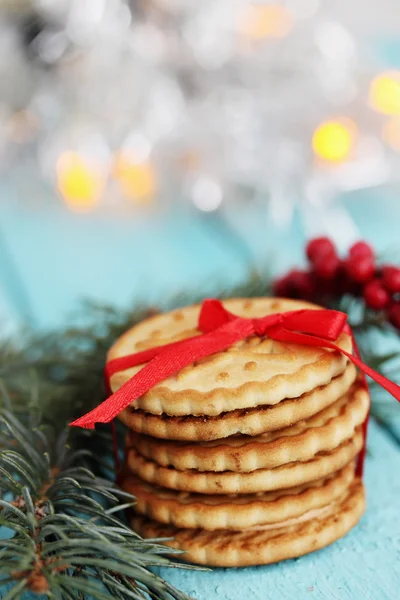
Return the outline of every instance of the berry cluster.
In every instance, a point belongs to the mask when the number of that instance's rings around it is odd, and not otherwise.
[[[389,265],[377,266],[374,250],[366,242],[360,241],[354,244],[350,249],[348,255],[344,260],[340,258],[332,241],[326,237],[311,239],[306,246],[306,252],[310,265],[308,270],[293,269],[286,275],[275,281],[274,286],[274,292],[277,296],[303,299],[318,302],[324,304],[335,298],[339,298],[345,294],[363,298],[367,307],[375,311],[381,311],[390,323],[400,330],[400,268]]]

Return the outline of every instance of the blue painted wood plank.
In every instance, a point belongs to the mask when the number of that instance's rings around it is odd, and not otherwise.
[[[242,243],[216,225],[213,215],[200,215],[184,202],[158,211],[134,211],[130,214],[104,214],[97,212],[87,215],[73,214],[56,198],[40,196],[38,206],[18,196],[18,190],[0,181],[0,220],[3,243],[12,260],[14,276],[19,276],[26,288],[24,301],[33,315],[33,324],[39,328],[62,324],[81,298],[85,297],[123,307],[141,299],[149,303],[162,303],[166,297],[181,291],[210,294],[212,290],[227,288],[246,279],[248,272],[248,253],[254,257],[255,264],[263,271],[266,267],[277,273],[304,262],[304,239],[325,230],[326,223],[306,224],[300,210],[295,210],[293,221],[280,225],[272,218],[267,202],[229,206],[229,201],[221,213],[241,239]],[[361,236],[368,238],[380,252],[398,246],[398,225],[400,218],[400,204],[395,190],[382,189],[370,191],[364,190],[345,199],[344,204],[358,226]],[[17,307],[21,303],[20,294],[10,283],[3,255],[0,259],[0,282],[8,312],[18,318]],[[349,241],[343,232],[337,231],[336,236],[343,245]],[[243,244],[250,252],[243,252]],[[392,260],[398,260],[394,253]]]
[[[172,583],[191,595],[197,600],[389,600],[397,600],[400,596],[400,521],[398,514],[400,491],[400,448],[378,423],[371,422],[369,437],[369,454],[367,458],[365,479],[367,488],[368,508],[360,523],[348,536],[329,547],[304,557],[269,566],[239,569],[215,569],[210,572],[193,572],[176,569],[162,569],[160,573]]]
[[[374,408],[374,414],[385,429],[400,446],[400,407],[392,397],[387,398],[386,396],[381,398],[381,401],[375,403]]]

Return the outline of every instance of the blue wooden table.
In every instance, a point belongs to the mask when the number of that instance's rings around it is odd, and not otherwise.
[[[162,569],[160,573],[172,583],[198,600],[400,600],[400,444],[385,427],[373,421],[370,427],[365,479],[368,505],[367,511],[358,526],[345,537],[329,547],[306,556],[274,565],[262,567],[238,569],[215,569],[210,572],[193,572],[174,569]]]

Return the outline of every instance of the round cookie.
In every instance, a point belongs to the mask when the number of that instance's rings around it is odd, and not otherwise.
[[[365,509],[365,500],[363,484],[356,479],[344,495],[327,507],[311,514],[307,520],[299,520],[288,525],[283,522],[281,527],[274,526],[265,530],[255,529],[239,531],[220,530],[211,532],[199,529],[181,529],[147,520],[136,515],[132,521],[132,528],[145,538],[175,538],[164,542],[171,547],[186,551],[180,558],[189,562],[210,566],[229,567],[238,567],[268,564],[303,555],[327,546],[343,536],[358,523]]]
[[[136,497],[135,512],[158,522],[169,524],[179,528],[199,528],[207,530],[230,529],[244,529],[278,523],[302,516],[313,510],[319,509],[330,504],[343,495],[354,479],[354,460],[351,463],[330,477],[303,485],[281,491],[235,496],[192,494],[170,490],[151,485],[134,476],[129,476],[122,482],[122,488]]]
[[[120,413],[119,419],[130,429],[156,438],[198,442],[219,439],[235,435],[239,433],[254,436],[269,431],[289,426],[313,415],[319,412],[337,400],[346,392],[356,379],[356,368],[350,363],[342,374],[332,379],[330,383],[325,386],[321,386],[294,399],[286,399],[273,406],[259,407],[241,410],[233,410],[214,417],[197,417],[193,416],[179,417],[172,417],[165,415],[153,415],[140,410],[126,409]]]
[[[184,471],[163,467],[154,462],[143,457],[133,447],[126,450],[126,464],[129,470],[147,482],[171,489],[206,494],[245,494],[289,488],[323,478],[341,469],[351,461],[360,452],[363,442],[363,436],[361,426],[356,429],[353,438],[346,441],[332,451],[318,453],[311,460],[304,462],[294,462],[272,469],[260,469],[247,473],[238,473],[230,471],[219,473],[209,471],[203,472],[194,470]]]
[[[320,386],[327,385],[332,379],[343,372],[348,362],[347,358],[337,352],[322,348],[280,342],[267,338],[252,336],[235,344],[225,351],[216,353],[197,361],[152,387],[150,391],[134,401],[131,407],[158,415],[164,413],[171,416],[200,415],[215,416],[228,411],[267,405],[275,405],[287,398],[296,398]],[[168,313],[157,315],[136,325],[121,336],[111,348],[107,358],[111,360],[153,347],[185,339],[202,333],[196,328],[201,305],[187,307]],[[275,313],[318,307],[304,302],[272,298],[257,298],[253,299],[233,299],[224,301],[224,306],[238,316],[256,318]],[[140,365],[114,374],[111,378],[111,389],[116,391],[141,369]],[[348,352],[352,349],[351,337],[343,332],[336,343]]]
[[[316,453],[331,450],[353,436],[356,427],[363,423],[367,415],[369,407],[369,396],[362,383],[356,383],[345,395],[322,411],[311,417],[286,428],[252,437],[243,435],[239,435],[211,442],[192,443],[160,440],[135,433],[128,434],[127,444],[135,447],[141,455],[165,467],[170,467],[182,471],[189,469],[195,469],[199,471],[225,471],[248,472],[264,468],[271,469],[290,462],[311,460]]]

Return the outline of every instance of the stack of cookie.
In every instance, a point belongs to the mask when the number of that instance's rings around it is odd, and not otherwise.
[[[128,428],[124,488],[136,496],[137,501],[131,526],[144,537],[174,538],[168,545],[184,550],[183,559],[194,563],[218,566],[238,566],[266,564],[301,555],[323,547],[343,536],[357,523],[365,508],[363,485],[355,473],[356,458],[363,445],[362,425],[367,415],[369,400],[352,364],[338,352],[280,342],[253,336],[191,365],[156,385],[119,415]],[[145,320],[124,334],[109,351],[109,359],[194,336],[200,307],[193,306]],[[224,303],[228,310],[243,317],[261,317],[272,313],[318,307],[301,302],[278,299],[231,299]],[[137,367],[113,375],[111,383],[114,392],[141,368]],[[343,333],[336,343],[351,353],[351,338]]]

